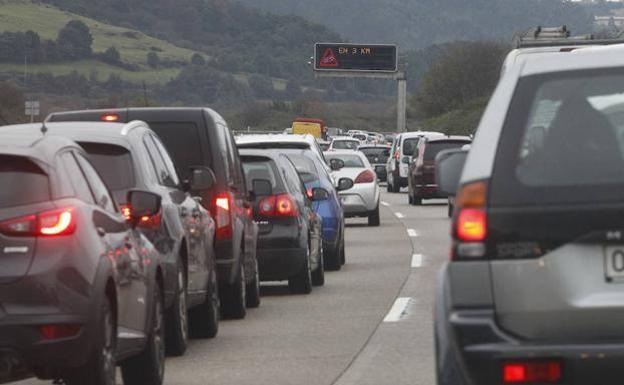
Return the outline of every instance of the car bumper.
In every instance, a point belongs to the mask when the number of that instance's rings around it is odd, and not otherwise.
[[[359,184],[348,190],[339,194],[343,208],[346,217],[361,215],[365,215],[376,209],[379,202],[379,186],[375,183],[371,183],[367,184]]]
[[[437,184],[429,184],[425,185],[419,185],[416,187],[418,195],[422,198],[426,199],[445,198],[448,196],[444,195],[443,195],[439,192]]]
[[[307,252],[307,248],[271,248],[269,249],[258,249],[257,254],[260,278],[263,281],[284,280],[295,275],[300,272],[304,265],[306,258],[308,258]]]
[[[378,164],[376,165],[371,165],[374,169],[377,176],[378,180],[385,182],[387,179],[387,172],[385,164]]]

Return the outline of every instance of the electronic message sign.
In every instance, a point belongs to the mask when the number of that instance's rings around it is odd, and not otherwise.
[[[398,68],[397,64],[398,60],[396,45],[364,44],[319,43],[316,43],[315,48],[314,69],[317,71],[353,71],[376,72],[397,72]]]

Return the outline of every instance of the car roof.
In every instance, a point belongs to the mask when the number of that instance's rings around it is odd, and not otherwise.
[[[355,154],[359,156],[365,156],[364,154],[357,150],[341,149],[339,150],[325,151],[324,154],[329,156],[334,155],[351,155]]]
[[[446,137],[436,137],[430,138],[426,141],[430,143],[433,142],[456,141],[461,141],[470,142],[473,140],[468,136],[448,136]]]
[[[51,164],[54,156],[63,148],[69,147],[80,148],[75,142],[67,138],[53,135],[43,134],[41,129],[42,123],[36,123],[34,124],[25,124],[4,126],[0,127],[0,154],[22,156],[32,158],[47,164]]]
[[[359,141],[351,136],[338,136],[340,137],[335,137],[331,140],[334,141],[346,140],[351,141]],[[356,133],[359,134],[364,134],[362,133]]]
[[[315,139],[312,135],[308,134],[298,135],[300,134],[254,134],[252,135],[244,135],[236,137],[236,143],[243,148],[247,145],[260,144],[264,143],[269,144],[277,144],[281,143],[288,144],[298,144],[311,146]]]
[[[392,146],[385,144],[381,143],[378,143],[374,144],[365,144],[358,147],[358,150],[369,148],[388,148],[388,149]]]
[[[420,137],[428,137],[428,138],[436,136],[442,136],[447,137],[446,135],[440,132],[428,131],[412,131],[414,132],[410,132],[402,133],[401,136],[400,136],[402,140],[405,139],[415,138]]]

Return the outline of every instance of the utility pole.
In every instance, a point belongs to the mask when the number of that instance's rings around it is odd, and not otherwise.
[[[397,74],[398,90],[397,113],[397,130],[399,133],[406,132],[406,121],[407,99],[407,80],[404,72],[402,71]]]

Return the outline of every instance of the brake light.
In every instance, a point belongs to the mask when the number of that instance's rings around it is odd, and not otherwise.
[[[467,242],[481,242],[485,240],[487,231],[486,228],[486,214],[484,210],[480,209],[461,209],[458,215],[456,229],[459,240]]]
[[[453,258],[483,258],[486,254],[487,222],[487,214],[486,210],[487,200],[487,183],[483,181],[470,183],[460,187],[455,202],[455,215],[453,221],[453,233],[456,240],[454,247],[451,254]]]
[[[400,151],[397,150],[394,155],[393,157],[398,161],[400,158]]]
[[[233,234],[232,221],[231,217],[232,197],[230,193],[222,193],[215,196],[214,201],[214,207],[213,212],[215,213],[216,231],[215,235],[217,240],[227,240],[232,238]]]
[[[81,330],[81,325],[72,324],[62,325],[43,325],[39,326],[39,331],[43,339],[48,340],[62,339],[72,337],[78,334]]]
[[[120,210],[124,217],[128,220],[132,219],[131,218],[131,211],[130,206],[126,204],[122,204],[121,206],[120,204]]]
[[[63,209],[47,211],[36,214],[26,216],[7,220],[0,223],[0,233],[10,236],[56,236],[72,234],[75,230],[75,220],[72,207]]]
[[[119,115],[115,114],[105,114],[101,116],[101,120],[107,122],[115,122],[119,121]]]
[[[309,199],[313,199],[314,194],[313,193],[313,189],[310,187],[309,186],[306,190],[306,194]]]
[[[503,382],[506,384],[517,384],[540,383],[556,383],[560,381],[562,376],[562,371],[560,362],[554,361],[538,362],[540,361],[533,361],[531,362],[508,362],[503,364]]]
[[[365,183],[371,183],[375,181],[376,177],[375,173],[373,171],[369,170],[365,170],[358,175],[354,181],[354,184]]]
[[[260,216],[267,217],[298,217],[298,210],[295,203],[288,194],[280,194],[277,195],[266,197],[261,200],[258,207],[258,212]]]

